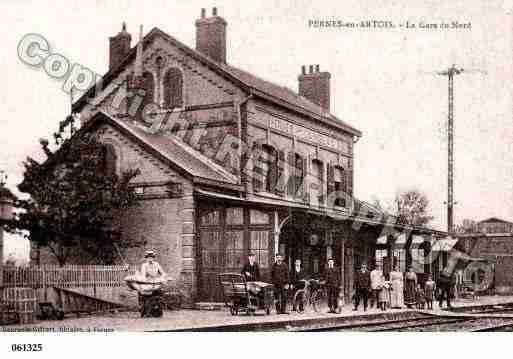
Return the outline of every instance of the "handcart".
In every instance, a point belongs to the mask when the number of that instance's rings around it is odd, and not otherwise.
[[[163,278],[151,281],[142,279],[137,275],[132,275],[124,278],[124,280],[129,288],[138,292],[138,296],[140,308],[141,317],[162,317],[163,313],[162,292],[162,288],[168,279]]]
[[[271,308],[274,303],[274,288],[272,284],[261,282],[247,282],[242,274],[234,273],[222,273],[218,275],[219,281],[223,294],[225,305],[229,308],[232,315],[236,315],[240,312],[244,311],[249,315],[254,314],[258,310],[265,310],[266,314],[270,314]]]

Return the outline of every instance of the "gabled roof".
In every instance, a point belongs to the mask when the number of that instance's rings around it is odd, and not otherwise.
[[[338,118],[326,110],[287,88],[262,79],[243,70],[237,68],[233,66],[216,62],[199,52],[191,48],[159,29],[155,27],[143,38],[143,49],[147,47],[156,37],[161,37],[210,69],[232,82],[237,86],[249,93],[275,103],[288,109],[316,119],[321,122],[350,133],[355,136],[362,136],[361,132]],[[103,77],[100,85],[102,89],[106,88],[109,83],[117,77],[131,62],[135,58],[137,45],[136,44],[118,66],[108,71]],[[88,98],[94,97],[96,86],[93,86],[78,100],[73,105],[73,111],[78,112],[86,105]]]
[[[99,112],[84,126],[86,131],[102,121],[111,125],[122,133],[130,138],[161,160],[168,164],[179,172],[192,178],[197,182],[201,182],[202,179],[207,180],[209,184],[237,185],[238,181],[237,177],[218,165],[202,154],[189,148],[171,136],[166,136],[159,134],[152,134],[130,121],[121,120],[111,116],[103,112]]]

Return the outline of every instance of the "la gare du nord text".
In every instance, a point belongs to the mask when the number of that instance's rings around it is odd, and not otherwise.
[[[338,20],[322,20],[316,19],[308,21],[308,26],[314,28],[367,28],[390,29],[396,28],[419,29],[471,29],[471,23],[469,22],[462,23],[457,21],[443,22],[435,23],[437,22],[424,22],[426,21],[414,22],[408,21],[399,23],[397,26],[393,21],[383,20],[365,20],[357,22]]]

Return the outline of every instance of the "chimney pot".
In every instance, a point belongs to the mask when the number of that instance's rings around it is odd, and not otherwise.
[[[209,57],[216,62],[226,63],[226,31],[227,23],[223,18],[217,15],[217,9],[215,6],[212,11],[213,16],[208,18],[203,18],[203,8],[202,11],[202,18],[195,21],[196,29],[196,50]]]
[[[315,74],[314,71],[314,65],[309,65],[309,72],[308,76],[305,76],[305,66],[302,66],[302,75],[298,75],[299,85],[298,94],[304,97],[328,111],[330,110],[330,79],[331,75],[327,72],[320,72],[320,66],[315,64]]]
[[[302,74],[305,75],[306,73],[306,67],[304,64],[301,68]]]
[[[201,10],[201,18],[205,18],[206,14],[206,10],[207,9],[203,8]]]

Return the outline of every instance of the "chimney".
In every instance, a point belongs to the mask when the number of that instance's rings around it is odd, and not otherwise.
[[[299,85],[299,95],[304,97],[317,104],[329,112],[330,108],[330,78],[331,76],[329,72],[320,72],[320,67],[316,64],[314,72],[314,65],[310,65],[308,74],[306,71],[306,67],[302,65],[301,73],[298,77]]]
[[[126,24],[124,21],[122,25],[122,30],[115,36],[109,38],[110,42],[109,55],[109,70],[110,70],[117,66],[121,61],[127,55],[130,50],[131,42],[131,36],[126,30]]]
[[[196,21],[196,50],[211,58],[212,60],[223,63],[226,63],[226,30],[227,22],[221,17],[217,15],[217,8],[214,7],[212,11],[212,16],[207,18],[205,9],[201,9],[201,18]]]

